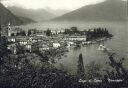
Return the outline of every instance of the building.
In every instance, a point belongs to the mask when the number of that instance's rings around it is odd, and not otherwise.
[[[21,40],[19,41],[20,45],[26,45],[28,42],[28,40]]]
[[[16,42],[16,37],[9,37],[7,38],[9,42]]]
[[[53,43],[53,48],[59,48],[61,46],[60,43]]]
[[[10,21],[7,28],[8,32],[8,36],[11,36],[11,32],[12,30],[10,25]]]
[[[11,29],[11,36],[17,36],[18,34],[18,36],[23,32],[22,28],[15,27]]]
[[[35,44],[38,46],[39,51],[45,51],[50,49],[49,43],[45,42],[46,41],[42,41],[40,42],[36,42],[39,44]]]
[[[9,44],[7,48],[11,51],[11,53],[16,54],[17,54],[17,49],[16,44],[10,44],[10,46]]]
[[[51,48],[47,45],[43,45],[39,47],[39,51],[45,51],[50,49]]]
[[[53,30],[51,31],[52,35],[57,35],[64,32],[64,30]]]
[[[36,29],[29,29],[28,32],[27,36],[28,34],[28,36],[32,36],[36,35],[37,31]]]
[[[33,50],[34,48],[33,43],[30,42],[25,45],[27,51],[28,50],[30,52],[35,51]]]
[[[87,37],[86,39],[86,36],[68,36],[63,39],[66,41],[86,41]]]
[[[74,46],[74,42],[69,42],[71,41],[67,42],[67,47],[69,47]]]
[[[2,36],[9,36],[7,37],[13,36],[17,36],[17,34],[20,34],[23,30],[20,28],[14,27],[13,25],[13,28],[9,22],[6,26],[1,26],[0,31]]]
[[[39,37],[45,37],[47,36],[43,33],[37,33],[36,36]]]

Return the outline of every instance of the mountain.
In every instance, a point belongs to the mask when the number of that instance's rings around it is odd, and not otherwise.
[[[18,17],[22,22],[23,20],[24,25],[26,23],[35,23],[37,22],[29,18],[23,17]]]
[[[53,14],[43,9],[35,9],[37,10],[31,9],[27,9],[20,7],[14,6],[10,6],[12,7],[7,7],[11,12],[12,10],[12,13],[18,16],[25,17],[29,18],[38,22],[44,21],[55,18],[56,16]]]
[[[106,1],[96,4],[85,6],[73,11],[63,15],[52,20],[53,21],[122,21],[126,19],[127,18],[126,14],[127,6],[126,1],[116,0],[106,0]]]
[[[62,9],[56,9],[56,10],[49,8],[44,9],[48,11],[51,13],[55,14],[57,16],[61,16],[69,12],[70,12],[70,10]]]
[[[28,23],[35,22],[31,20],[26,18],[20,17],[15,16],[12,12],[7,9],[4,5],[0,3],[0,24],[3,24],[4,25],[8,23],[9,22],[13,25],[19,25]]]

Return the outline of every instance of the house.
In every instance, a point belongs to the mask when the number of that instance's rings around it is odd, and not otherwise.
[[[67,42],[67,47],[70,47],[74,45],[74,42]]]
[[[22,42],[26,42],[29,40],[29,37],[23,36],[18,36],[16,37],[15,37],[17,42],[21,42],[22,45]],[[25,43],[23,43],[23,44],[24,44]]]
[[[33,43],[30,42],[25,45],[26,46],[26,50],[30,51],[30,52],[34,51],[31,49],[35,49],[33,47]]]
[[[23,31],[22,28],[12,27],[11,30],[11,36],[17,36],[17,34],[19,34]]]
[[[77,36],[73,35],[75,36],[68,36],[64,38],[64,40],[69,41],[86,41],[87,37],[86,39],[86,36],[81,36],[75,35]]]
[[[52,31],[52,35],[56,35],[60,33],[63,33],[65,31],[61,30],[52,30],[51,33]]]
[[[9,37],[7,38],[9,42],[16,42],[16,38],[14,37]]]
[[[39,51],[43,51],[51,49],[50,48],[50,47],[48,43],[44,41],[40,41],[42,42],[38,42],[37,46],[38,46]]]
[[[20,45],[26,45],[28,42],[28,40],[21,40],[19,41]]]
[[[28,41],[34,43],[38,41],[38,38],[34,37],[29,37]]]
[[[52,35],[56,35],[57,33],[57,31],[55,30],[53,30],[51,31]]]
[[[10,46],[9,44],[7,48],[11,51],[11,53],[16,54],[17,53],[17,49],[16,44],[10,44]]]
[[[46,37],[47,36],[43,33],[37,33],[36,36],[42,37]]]
[[[53,43],[53,48],[59,48],[61,46],[60,43]]]
[[[34,43],[38,41],[38,39],[33,37],[20,36],[16,37],[16,39],[17,43],[18,42],[22,45],[27,45],[25,44],[32,42],[30,43]]]
[[[41,45],[43,46],[39,47],[39,51],[49,50],[51,48],[47,45]]]
[[[66,30],[62,29],[61,28],[60,33],[64,33],[65,31]]]

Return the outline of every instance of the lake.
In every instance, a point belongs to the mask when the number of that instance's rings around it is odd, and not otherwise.
[[[104,42],[104,45],[112,50],[111,52],[117,53],[116,54],[116,59],[124,57],[126,58],[124,64],[124,65],[128,70],[128,34],[127,28],[128,22],[57,22],[59,23],[51,22],[43,22],[45,23],[29,24],[31,25],[22,26],[23,29],[36,28],[40,30],[47,30],[45,29],[50,28],[52,30],[60,30],[65,28],[69,28],[73,26],[79,27],[77,28],[80,30],[82,30],[91,28],[100,27],[107,28],[111,34],[115,35],[114,36],[113,38]],[[81,53],[83,54],[84,62],[85,67],[88,63],[94,61],[99,64],[104,68],[107,67],[106,61],[107,63],[108,61],[108,56],[105,52],[101,51],[98,51],[97,48],[99,47],[99,43],[96,44],[93,44],[89,46],[80,48],[81,49],[75,49],[69,50],[71,51],[65,54],[67,55],[62,56],[62,60],[61,58],[56,65],[59,69],[62,69],[63,66],[63,69],[70,73],[75,74],[77,70],[77,63],[80,52]]]

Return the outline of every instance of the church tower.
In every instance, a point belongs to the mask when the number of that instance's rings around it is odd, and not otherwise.
[[[9,21],[7,28],[8,34],[6,35],[11,36],[11,26]]]

